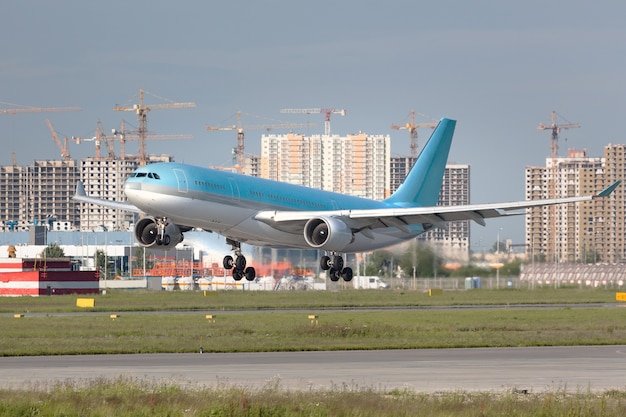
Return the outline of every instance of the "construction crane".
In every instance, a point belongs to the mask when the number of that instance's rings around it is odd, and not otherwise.
[[[540,123],[537,129],[542,130],[551,130],[551,156],[553,159],[558,157],[558,137],[561,129],[580,128],[579,124],[575,123],[557,124],[556,118],[558,114],[554,111],[552,111],[551,124],[550,126]],[[564,119],[560,114],[559,116]]]
[[[237,111],[237,125],[224,127],[212,126],[207,126],[205,130],[214,131],[230,131],[237,130],[237,146],[233,152],[236,158],[237,164],[236,168],[238,173],[244,173],[245,157],[244,151],[245,149],[244,131],[249,130],[266,130],[266,131],[282,129],[297,129],[310,127],[310,125],[304,124],[285,123],[252,125],[243,126],[241,119],[242,111]]]
[[[139,104],[135,104],[129,107],[125,107],[116,105],[114,108],[115,111],[133,111],[137,114],[139,123],[138,133],[137,133],[139,144],[139,159],[140,165],[145,165],[147,160],[146,146],[145,142],[148,135],[147,124],[147,115],[149,111],[160,109],[170,109],[195,108],[196,104],[192,102],[172,102],[160,104],[148,105],[144,104],[144,89],[139,89]]]
[[[74,137],[74,135],[71,139],[77,144],[80,144],[84,142],[94,142],[95,146],[95,159],[100,161],[101,157],[101,151],[100,138],[96,132],[96,136],[94,136],[90,138]]]
[[[106,136],[104,129],[100,120],[98,120],[97,125],[96,133],[96,137],[99,138],[100,142],[105,144],[107,151],[107,159],[111,160],[115,159],[114,142],[114,138],[110,138]]]
[[[13,115],[22,113],[43,112],[55,112],[78,111],[82,109],[79,107],[35,107],[16,104],[4,102],[0,102],[0,104],[10,106],[14,106],[14,108],[8,108],[0,109],[0,114],[13,114]]]
[[[324,133],[326,136],[330,135],[330,119],[332,114],[337,114],[343,116],[347,113],[345,109],[325,108],[314,108],[292,109],[287,108],[285,109],[281,109],[280,113],[310,114],[325,113],[325,129]]]
[[[575,123],[557,124],[557,113],[552,110],[551,121],[551,125],[549,126],[540,123],[538,127],[539,130],[551,130],[551,157],[552,161],[551,174],[548,183],[548,198],[558,198],[557,187],[557,172],[558,140],[559,134],[561,129],[580,128],[579,124]],[[557,247],[557,206],[552,204],[549,208],[549,222],[550,222],[547,247],[550,248],[554,248],[554,253],[555,261],[559,256],[559,250]],[[565,120],[560,114],[559,116]]]
[[[125,122],[126,121],[122,120],[120,130],[112,129],[112,134],[119,140],[120,144],[120,158],[123,160],[127,158],[125,149],[125,145],[127,141],[132,141],[139,140],[138,131],[126,130],[125,126]],[[159,140],[182,139],[192,139],[193,135],[186,134],[168,135],[156,135],[146,131],[146,140]]]
[[[392,125],[391,129],[399,130],[403,130],[405,129],[409,131],[411,141],[410,146],[411,157],[416,158],[418,155],[418,135],[417,128],[435,128],[438,123],[434,122],[415,124],[415,110],[411,110],[411,122],[407,123],[404,125]]]
[[[111,160],[115,159],[114,144],[114,138],[110,138],[106,136],[103,126],[100,120],[98,120],[97,125],[94,136],[90,138],[72,137],[72,139],[75,143],[79,144],[83,142],[94,142],[95,146],[95,160],[102,160],[101,149],[103,143],[107,151],[107,159]]]
[[[62,144],[49,119],[46,119],[46,123],[52,135],[53,140],[57,145],[60,148],[62,160],[67,161],[71,160],[71,158],[68,147],[68,138],[65,136],[63,144]]]

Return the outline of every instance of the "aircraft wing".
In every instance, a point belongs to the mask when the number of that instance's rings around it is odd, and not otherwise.
[[[408,226],[412,224],[426,223],[445,228],[445,222],[464,220],[472,220],[481,225],[485,226],[485,219],[499,217],[525,214],[525,209],[539,206],[588,201],[610,195],[622,181],[617,181],[596,195],[540,200],[528,200],[515,202],[482,204],[473,205],[396,208],[366,209],[322,211],[263,211],[256,214],[255,218],[277,228],[286,230],[302,224],[312,218],[321,217],[338,217],[354,230],[366,233],[365,229],[373,229],[385,227],[396,227],[410,234]]]
[[[123,210],[131,212],[141,213],[141,210],[129,203],[127,203],[110,200],[93,197],[89,197],[86,193],[82,182],[78,180],[77,184],[75,194],[72,198],[75,200],[86,203],[98,205],[100,206]]]

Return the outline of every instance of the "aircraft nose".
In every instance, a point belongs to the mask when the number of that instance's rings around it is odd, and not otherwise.
[[[141,190],[141,183],[131,182],[126,182],[124,187],[125,191],[128,190]]]

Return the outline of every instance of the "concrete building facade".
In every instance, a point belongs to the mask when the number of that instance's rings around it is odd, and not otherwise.
[[[51,224],[58,221],[77,227],[79,222],[78,204],[71,199],[74,193],[76,183],[81,176],[76,161],[52,160],[37,160],[28,166],[8,166],[0,167],[0,217],[3,231],[16,230],[27,230],[33,224]]]
[[[360,133],[355,135],[340,136],[336,135],[319,135],[307,136],[299,134],[276,135],[272,134],[262,136],[259,177],[320,189],[348,194],[371,199],[382,200],[390,194],[389,172],[390,150],[390,137],[386,135],[369,135]]]
[[[532,258],[559,263],[572,262],[595,263],[599,262],[610,263],[623,262],[626,258],[625,233],[624,191],[622,187],[618,187],[610,197],[585,202],[533,208],[528,210],[525,221],[525,234],[526,252]],[[547,158],[545,167],[532,166],[526,167],[526,199],[558,198],[594,194],[619,179],[625,179],[625,145],[607,145],[604,149],[604,157],[588,157],[586,150],[570,150],[567,157]]]

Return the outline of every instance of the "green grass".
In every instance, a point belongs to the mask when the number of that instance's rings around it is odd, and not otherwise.
[[[107,291],[106,295],[85,296],[95,299],[95,311],[109,312],[138,311],[193,310],[288,309],[292,308],[311,309],[407,306],[415,307],[424,306],[496,305],[519,304],[562,304],[615,303],[615,291],[601,289],[555,288],[543,288],[535,290],[491,290],[445,291],[443,295],[430,297],[427,293],[420,291],[378,290],[298,291],[224,291],[203,293],[199,291]],[[0,313],[65,312],[84,311],[76,306],[76,296],[72,295],[56,296],[1,298],[0,303]]]
[[[446,292],[433,298],[421,292],[404,291],[249,292],[225,291],[205,296],[202,292],[109,291],[107,295],[95,296],[96,308],[86,310],[75,307],[77,296],[0,299],[0,335],[1,355],[38,355],[106,353],[195,352],[202,346],[206,352],[304,350],[438,348],[490,346],[524,346],[626,344],[626,308],[608,308],[616,304],[614,291],[567,288],[532,290],[481,290]],[[177,385],[159,384],[144,380],[118,379],[36,386],[17,389],[0,389],[0,416],[362,416],[608,416],[623,416],[626,408],[626,391],[609,391],[601,393],[560,391],[522,394],[514,392],[488,393],[453,392],[430,395],[404,390],[382,391],[376,388],[342,384],[329,390],[292,392],[277,380],[260,389],[222,385],[210,388],[185,389]],[[506,307],[506,305],[544,304],[540,309]],[[497,308],[453,308],[466,305],[502,306]],[[311,323],[308,314],[318,314],[318,323]],[[215,322],[205,319],[207,313],[216,314]],[[112,320],[107,312],[119,313],[119,318]],[[25,314],[21,319],[13,318],[12,313]],[[419,308],[428,306],[452,308]]]
[[[119,379],[112,381],[97,380],[83,387],[70,383],[59,384],[47,390],[31,389],[15,391],[0,390],[0,417],[39,416],[184,416],[188,417],[201,416],[346,416],[364,417],[409,416],[485,416],[552,416],[589,416],[622,417],[626,406],[626,392],[608,391],[600,394],[587,392],[571,393],[562,392],[521,394],[513,392],[499,394],[458,392],[429,395],[400,390],[382,392],[372,388],[355,386],[336,386],[332,390],[292,392],[280,386],[280,381],[271,381],[267,386],[257,390],[238,387],[222,387],[191,390],[165,384],[156,385],[146,381]]]
[[[215,322],[207,320],[204,313],[122,313],[115,321],[103,314],[28,316],[19,319],[7,318],[0,320],[0,354],[7,356],[74,354],[196,352],[201,345],[208,352],[279,351],[433,348],[504,346],[546,346],[610,344],[626,344],[626,309],[608,308],[544,308],[536,310],[481,309],[362,311],[318,311],[318,323],[311,324],[306,311],[279,312],[241,312],[216,314]]]

